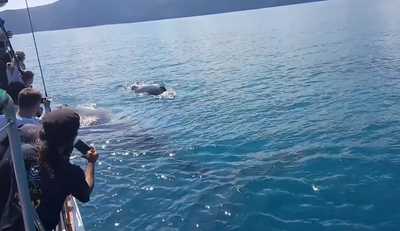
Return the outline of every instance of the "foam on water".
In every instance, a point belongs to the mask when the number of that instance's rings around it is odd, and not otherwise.
[[[167,99],[171,100],[176,98],[176,91],[175,91],[171,89],[168,90],[164,92],[159,96],[157,96],[161,99]]]
[[[87,105],[82,105],[75,108],[73,109],[80,115],[80,119],[81,127],[90,127],[105,124],[111,121],[111,117],[110,113],[103,109],[97,108],[97,104],[89,104]]]

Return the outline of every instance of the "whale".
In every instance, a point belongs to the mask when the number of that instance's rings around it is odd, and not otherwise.
[[[80,122],[82,127],[87,127],[105,124],[111,121],[111,116],[109,112],[105,111],[106,110],[92,108],[79,107],[74,109],[80,116]]]
[[[157,96],[167,91],[167,90],[165,87],[158,84],[142,84],[136,83],[131,86],[131,90],[132,90],[137,94],[144,94]]]

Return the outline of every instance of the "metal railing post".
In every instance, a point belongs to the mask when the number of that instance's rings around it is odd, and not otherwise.
[[[0,108],[8,121],[9,125],[7,128],[12,160],[16,180],[17,184],[18,192],[24,223],[25,231],[35,231],[35,224],[33,216],[34,210],[31,200],[28,185],[27,174],[25,168],[22,151],[21,150],[21,142],[16,125],[16,111],[13,104],[11,103],[12,101],[8,95],[4,90],[0,90]]]

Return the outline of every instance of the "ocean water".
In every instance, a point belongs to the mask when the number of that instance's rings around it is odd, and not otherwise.
[[[400,224],[400,116],[400,2],[396,0],[332,0],[322,2],[208,16],[132,24],[114,25],[38,33],[37,38],[49,92],[56,105],[67,104],[74,107],[93,107],[110,114],[111,120],[81,129],[81,135],[97,147],[101,156],[97,169],[96,188],[90,203],[80,205],[87,230],[244,230],[400,230]],[[136,95],[128,87],[136,81],[164,84],[177,93],[174,100]],[[17,35],[13,40],[16,49],[25,51],[28,56],[27,66],[38,71],[30,35]],[[74,162],[85,165],[78,157]],[[36,85],[41,87],[37,74]]]

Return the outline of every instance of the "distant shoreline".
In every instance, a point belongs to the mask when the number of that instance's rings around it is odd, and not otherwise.
[[[100,19],[98,23],[94,22],[86,21],[79,23],[68,22],[68,23],[57,22],[54,19],[54,23],[50,20],[46,20],[46,18],[57,17],[56,11],[55,13],[50,13],[52,8],[58,9],[62,1],[58,1],[52,4],[31,8],[35,30],[35,32],[54,31],[83,28],[101,26],[134,23],[139,23],[159,21],[185,18],[198,17],[212,15],[232,13],[244,11],[248,11],[261,9],[299,4],[325,1],[327,0],[295,0],[289,4],[282,1],[280,4],[268,6],[247,8],[243,9],[220,11],[212,11],[198,14],[188,15],[176,15],[160,17],[136,19],[122,18],[116,19],[113,21],[102,22]],[[6,20],[6,28],[14,32],[14,34],[23,34],[30,33],[28,22],[25,9],[21,9],[19,10],[8,10],[0,12],[0,16]],[[55,18],[59,21],[63,21],[63,18]],[[50,15],[46,17],[46,11]],[[21,18],[26,18],[24,22]],[[19,20],[15,19],[19,18]]]

